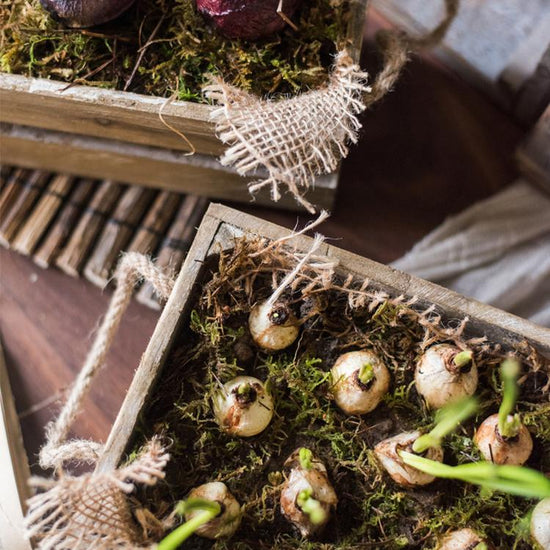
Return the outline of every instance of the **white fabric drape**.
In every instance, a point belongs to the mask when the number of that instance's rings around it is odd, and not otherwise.
[[[505,190],[468,208],[459,214],[451,217],[414,246],[408,253],[392,265],[398,269],[438,283],[465,295],[493,305],[533,321],[541,325],[550,327],[550,197],[527,183],[520,180]]]

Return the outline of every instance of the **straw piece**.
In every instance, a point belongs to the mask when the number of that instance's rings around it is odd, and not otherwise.
[[[128,252],[136,252],[144,254],[152,254],[156,249],[175,213],[180,203],[180,196],[175,193],[164,191],[159,193],[150,209],[127,249]]]
[[[67,241],[71,232],[77,223],[84,208],[91,196],[95,185],[93,180],[89,179],[81,179],[76,181],[73,190],[68,199],[61,209],[59,215],[49,230],[42,243],[34,255],[33,260],[40,268],[46,268],[53,264]]]
[[[69,275],[77,277],[87,257],[89,252],[105,223],[106,218],[110,213],[123,192],[123,186],[108,180],[102,182],[99,188],[94,194],[89,205],[85,210],[66,246],[57,259],[56,266]]]
[[[84,276],[91,282],[97,286],[104,287],[108,281],[121,252],[128,243],[151,201],[155,192],[151,190],[131,185],[124,193],[115,209],[113,214],[104,227],[102,232],[84,269]]]
[[[162,243],[160,251],[156,260],[156,264],[159,269],[169,268],[172,273],[176,273],[182,265],[185,256],[191,245],[197,226],[205,211],[208,204],[208,200],[202,197],[190,196],[186,196],[179,209],[166,237]],[[148,283],[141,288],[136,297],[138,301],[154,309],[160,309],[159,300],[152,286]]]
[[[8,248],[22,224],[27,218],[37,199],[50,178],[50,174],[46,172],[36,170],[29,173],[25,170],[24,175],[28,176],[16,196],[11,203],[11,207],[2,216],[0,226],[0,244]]]
[[[28,255],[32,254],[38,243],[47,230],[72,188],[74,181],[73,176],[63,175],[57,175],[51,181],[38,202],[32,213],[18,232],[12,244],[12,248],[21,254]]]
[[[14,204],[22,190],[27,179],[28,179],[32,171],[19,168],[12,171],[9,175],[5,174],[2,177],[2,191],[0,195],[0,220],[3,220]]]

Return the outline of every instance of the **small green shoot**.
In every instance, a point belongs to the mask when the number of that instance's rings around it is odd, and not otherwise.
[[[453,362],[458,368],[463,368],[471,363],[473,358],[473,354],[471,350],[466,350],[459,353],[454,357]]]
[[[455,430],[457,426],[471,416],[477,411],[479,404],[478,400],[474,397],[469,397],[453,403],[439,410],[436,417],[436,425],[430,432],[419,437],[414,443],[412,448],[414,452],[420,454],[430,448],[440,445],[442,439]]]
[[[358,378],[362,384],[368,384],[374,377],[375,376],[373,367],[370,363],[366,363],[361,367],[359,371]]]
[[[312,463],[313,455],[312,451],[302,446],[299,451],[299,458],[300,466],[305,470],[310,470],[312,467]]]
[[[192,499],[188,499],[179,503],[176,509],[177,514],[183,515],[192,511],[199,511],[194,517],[178,527],[164,538],[158,545],[157,550],[175,550],[197,530],[198,528],[207,523],[221,513],[221,506],[216,502],[196,498]]]
[[[486,543],[484,542],[480,542],[475,546],[473,550],[488,550],[488,547]]]
[[[521,426],[521,422],[518,414],[513,415],[511,420],[508,419],[514,409],[519,392],[517,383],[517,379],[520,373],[520,363],[515,359],[507,359],[501,364],[500,373],[503,386],[503,396],[498,415],[498,428],[501,435],[506,438],[511,438],[517,435]]]
[[[327,515],[320,502],[312,497],[312,489],[304,489],[298,494],[297,503],[301,509],[309,518],[311,522],[316,525],[322,524],[326,519]]]
[[[542,499],[550,497],[550,480],[540,472],[526,467],[506,465],[497,465],[485,461],[452,466],[433,461],[405,451],[400,451],[399,453],[404,463],[421,471],[440,478],[461,480],[467,483],[476,484],[487,490],[504,492],[522,497]]]

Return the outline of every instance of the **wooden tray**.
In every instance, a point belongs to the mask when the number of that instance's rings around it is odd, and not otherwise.
[[[276,225],[221,205],[213,204],[206,213],[174,287],[139,366],[106,444],[106,450],[98,466],[98,470],[108,470],[118,465],[130,440],[139,415],[170,351],[175,338],[183,324],[188,321],[191,308],[201,283],[202,267],[209,258],[219,254],[220,249],[231,249],[234,245],[234,238],[242,236],[259,236],[276,239],[288,234],[288,230]],[[490,340],[501,342],[507,348],[526,339],[541,352],[550,356],[550,330],[498,309],[465,297],[439,286],[346,251],[324,244],[318,253],[338,261],[339,269],[345,273],[352,273],[362,279],[367,279],[392,295],[417,296],[421,306],[436,305],[446,318],[455,319],[469,317],[468,334],[477,335],[485,334]],[[312,238],[307,237],[294,238],[292,244],[305,251],[311,247]]]
[[[213,106],[176,100],[164,107],[165,98],[77,85],[68,88],[65,82],[0,73],[0,134],[2,138],[2,162],[31,168],[62,172],[103,179],[110,178],[137,184],[166,188],[183,192],[239,201],[250,201],[245,179],[233,171],[220,166],[216,159],[225,148],[217,138],[210,117]],[[352,0],[347,42],[352,56],[359,61],[368,0]],[[337,184],[337,173],[321,178],[307,199],[322,207],[331,208]],[[186,157],[187,143],[159,120],[160,109],[166,122],[187,136],[198,152],[194,157]],[[267,193],[259,193],[257,199],[260,203],[273,205]],[[279,206],[299,208],[290,197]]]

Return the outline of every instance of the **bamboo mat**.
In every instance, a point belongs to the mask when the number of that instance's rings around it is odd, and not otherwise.
[[[101,181],[9,166],[0,166],[0,245],[32,258],[35,263],[42,268],[55,267],[74,277],[83,276],[100,288],[107,285],[122,251],[132,251],[155,256],[158,266],[178,272],[209,202],[205,198],[165,191],[159,191],[107,180]],[[160,306],[151,286],[144,285],[137,294],[137,300],[157,310]]]

